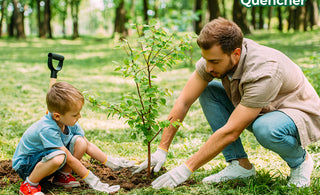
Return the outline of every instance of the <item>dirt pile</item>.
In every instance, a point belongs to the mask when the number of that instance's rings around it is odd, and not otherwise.
[[[109,184],[110,185],[120,185],[123,190],[128,191],[139,188],[148,187],[152,184],[151,183],[158,175],[152,174],[150,179],[148,179],[146,170],[139,173],[132,175],[132,172],[127,169],[123,169],[118,171],[114,171],[107,167],[93,160],[88,161],[82,161],[83,164],[97,176],[101,179],[101,181]],[[12,169],[12,164],[11,160],[7,160],[3,161],[0,161],[0,189],[8,185],[16,183],[21,180],[17,173]],[[59,188],[50,182],[52,181],[50,180],[41,183],[43,193],[47,193],[49,192],[51,193],[55,191],[55,188]],[[77,191],[89,189],[89,186],[85,183],[78,177],[75,178],[81,183],[81,187],[77,188]],[[191,185],[197,183],[193,180],[188,180],[182,185]],[[167,169],[162,168],[159,175],[165,173]],[[67,192],[73,189],[65,189]],[[61,192],[61,187],[58,191]]]

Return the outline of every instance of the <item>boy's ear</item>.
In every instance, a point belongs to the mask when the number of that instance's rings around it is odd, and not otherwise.
[[[52,112],[52,117],[55,121],[59,121],[60,120],[60,116],[61,116],[59,113],[55,112],[53,114]]]

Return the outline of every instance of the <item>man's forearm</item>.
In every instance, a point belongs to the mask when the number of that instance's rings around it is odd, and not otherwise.
[[[169,119],[171,123],[180,120],[178,121],[182,122],[186,115],[190,107],[190,106],[179,103],[179,101],[177,101],[170,113],[168,119]],[[171,143],[179,127],[176,128],[172,126],[172,123],[169,127],[164,129],[163,131],[161,140],[159,146],[160,147],[164,149],[168,150]]]
[[[224,132],[222,128],[211,135],[211,136],[203,146],[192,156],[186,161],[186,165],[193,171],[197,170],[199,168],[208,162],[215,157],[227,146],[234,141],[234,136],[230,134]]]

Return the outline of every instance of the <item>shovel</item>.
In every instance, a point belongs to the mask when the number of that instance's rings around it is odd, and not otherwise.
[[[55,82],[56,84],[57,77],[57,73],[62,69],[63,65],[64,56],[58,54],[52,53],[48,53],[48,67],[51,71],[50,80],[49,88],[51,88],[51,87]],[[59,62],[57,66],[55,67],[54,68],[53,63],[52,61],[54,60],[58,60]]]

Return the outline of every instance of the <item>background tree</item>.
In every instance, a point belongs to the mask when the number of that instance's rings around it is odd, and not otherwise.
[[[73,27],[73,33],[72,38],[75,39],[79,37],[78,21],[79,9],[80,4],[81,0],[71,0],[70,2],[71,12]]]
[[[217,0],[208,0],[207,2],[208,6],[208,10],[210,15],[209,18],[210,21],[221,16],[219,6],[219,1]]]
[[[148,24],[149,20],[148,12],[149,8],[149,1],[147,0],[143,0],[143,11],[144,19],[143,20],[145,24]]]
[[[246,18],[247,12],[245,7],[241,5],[239,0],[234,0],[233,9],[233,20],[242,30],[244,34],[250,34],[250,29]]]
[[[125,7],[125,0],[119,0],[118,3],[118,5],[116,7],[116,11],[114,23],[114,33],[113,38],[115,35],[115,33],[119,33],[121,37],[126,37],[128,35],[128,31],[126,27],[125,26],[126,22],[128,21],[127,14]]]
[[[26,37],[25,35],[23,17],[24,19],[24,8],[23,4],[20,3],[19,0],[12,0],[13,6],[14,10],[13,8],[12,21],[11,19],[13,30],[13,36],[15,33],[16,38],[20,38],[25,39]]]
[[[194,32],[197,34],[200,34],[200,32],[203,26],[202,21],[203,23],[202,18],[202,0],[194,0],[194,14],[195,12],[198,18],[193,21]]]
[[[0,38],[2,35],[2,30],[3,22],[6,12],[5,14],[6,6],[6,0],[1,0],[0,3],[0,8],[1,10],[0,15],[1,13],[0,20]]]

